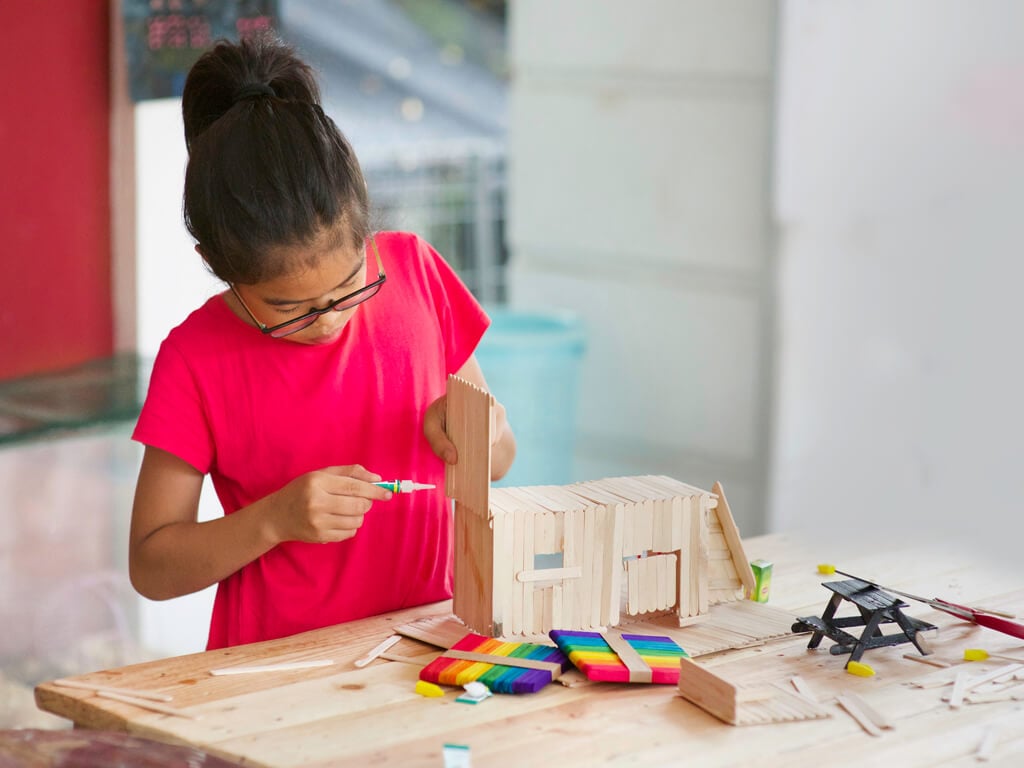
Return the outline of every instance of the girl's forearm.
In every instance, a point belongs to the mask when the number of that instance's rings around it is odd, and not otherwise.
[[[149,599],[164,600],[197,592],[223,580],[277,545],[271,529],[260,509],[262,501],[229,515],[205,522],[174,522],[155,530],[132,550],[130,560],[130,573],[132,584],[138,592]]]

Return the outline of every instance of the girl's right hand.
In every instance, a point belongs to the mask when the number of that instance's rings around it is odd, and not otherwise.
[[[380,476],[370,472],[359,465],[330,467],[310,472],[296,478],[268,498],[272,512],[270,520],[272,538],[277,542],[296,541],[323,543],[342,541],[354,537],[373,501],[388,501],[393,496],[390,491],[372,484],[381,480]]]

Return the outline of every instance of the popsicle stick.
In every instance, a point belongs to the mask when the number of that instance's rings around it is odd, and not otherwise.
[[[652,671],[650,666],[641,658],[639,654],[620,633],[613,632],[601,633],[602,638],[616,654],[628,670],[628,678],[630,682],[650,683],[652,679]]]
[[[555,679],[561,675],[562,669],[561,664],[536,659],[497,655],[450,649],[441,654],[446,658],[480,662],[497,665],[546,671],[552,673],[552,679]]]
[[[966,685],[965,692],[972,690],[984,684],[1015,673],[1021,668],[1020,663],[1009,664],[990,671],[980,676],[971,679],[970,683]]]
[[[135,696],[126,695],[105,690],[97,692],[97,696],[131,704],[140,708],[193,720],[200,720],[201,716],[192,714],[180,709],[162,704]]]
[[[990,760],[995,750],[998,740],[999,735],[998,730],[995,726],[988,726],[975,754],[976,761],[986,761]]]
[[[397,634],[393,634],[373,648],[365,655],[353,663],[358,668],[364,667],[380,656],[386,651],[399,642],[401,636]]]
[[[422,667],[425,666],[437,658],[443,655],[444,651],[438,651],[412,656],[385,652],[380,654],[380,658],[391,661],[405,663]]]
[[[210,670],[210,674],[215,676],[271,672],[288,671],[314,668],[332,665],[334,660],[313,660],[260,665],[219,668]]]
[[[954,681],[953,688],[949,701],[950,708],[957,709],[963,704],[963,697],[968,683],[969,677],[968,673],[964,670],[959,670]]]
[[[861,727],[865,732],[872,736],[880,737],[883,733],[859,707],[857,702],[847,695],[840,694],[835,698],[839,704]]]
[[[860,710],[879,728],[885,730],[893,729],[895,725],[891,719],[881,713],[865,700],[857,694],[852,692],[847,692],[843,694],[848,700],[853,701]]]
[[[928,656],[922,656],[911,653],[904,653],[903,657],[910,660],[940,668],[946,668],[950,666],[950,664],[940,659],[935,659]]]
[[[111,686],[98,685],[83,682],[64,679],[53,680],[53,684],[61,687],[93,691],[98,694],[102,692],[114,693],[147,700],[168,702],[174,700],[171,695],[153,692],[128,689]]]
[[[816,704],[819,703],[818,697],[811,686],[799,675],[795,675],[789,680],[799,694],[809,701]]]

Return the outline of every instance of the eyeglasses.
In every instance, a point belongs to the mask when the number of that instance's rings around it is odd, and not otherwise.
[[[258,320],[236,289],[234,285],[229,283],[229,287],[242,306],[261,332],[274,338],[280,338],[293,334],[306,328],[312,324],[322,315],[330,311],[342,311],[352,308],[376,295],[386,281],[386,276],[375,240],[372,236],[370,240],[376,258],[379,272],[377,280],[351,293],[332,301],[323,308],[315,309],[298,317],[273,326],[268,326]]]

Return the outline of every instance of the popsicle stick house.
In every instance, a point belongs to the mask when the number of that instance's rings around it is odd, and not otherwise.
[[[490,436],[494,428],[493,396],[457,376],[448,377],[446,429],[458,452],[458,464],[447,467],[446,494],[454,500],[455,540],[454,567],[454,613],[473,631],[495,637],[545,633],[553,629],[583,630],[609,627],[642,617],[674,613],[682,625],[697,619],[717,603],[737,600],[754,591],[754,578],[720,483],[710,493],[665,476],[622,477],[562,486],[490,487]]]

